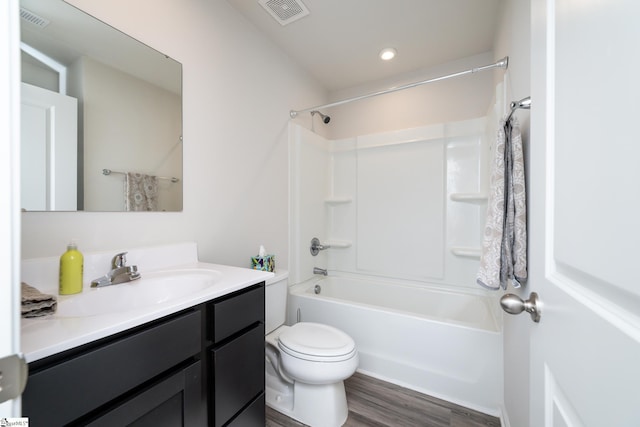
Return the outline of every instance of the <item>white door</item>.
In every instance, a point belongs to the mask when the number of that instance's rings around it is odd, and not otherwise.
[[[640,3],[636,0],[532,0],[532,81],[530,198],[531,290],[537,292],[543,304],[541,323],[531,326],[531,426],[640,426],[640,276],[636,268],[640,263],[640,76]]]
[[[0,251],[0,360],[19,352],[19,330],[20,239],[19,178],[17,173],[19,162],[19,60],[19,27],[18,20],[19,6],[17,0],[0,1],[0,65],[0,103],[0,167]],[[0,418],[20,416],[19,399],[0,402]],[[7,378],[16,374],[15,368],[8,372],[2,370],[0,377],[0,388],[5,388]]]
[[[21,186],[22,190],[21,207],[29,211],[41,211],[56,210],[75,211],[77,207],[77,102],[75,98],[35,86],[22,83],[21,88]]]

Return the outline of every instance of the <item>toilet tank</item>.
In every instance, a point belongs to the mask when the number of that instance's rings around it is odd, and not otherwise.
[[[268,334],[285,323],[287,307],[286,309],[288,286],[288,271],[284,270],[277,270],[274,277],[266,281],[265,302],[265,333]]]

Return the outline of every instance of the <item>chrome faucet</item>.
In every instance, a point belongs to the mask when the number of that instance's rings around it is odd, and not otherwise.
[[[141,276],[137,269],[137,266],[126,266],[126,256],[127,252],[119,253],[114,256],[111,263],[111,269],[107,274],[91,281],[91,287],[100,287],[122,283],[129,282],[141,278]]]
[[[326,269],[322,269],[317,267],[314,267],[313,272],[313,274],[318,274],[322,275],[327,276],[327,273],[328,274]]]

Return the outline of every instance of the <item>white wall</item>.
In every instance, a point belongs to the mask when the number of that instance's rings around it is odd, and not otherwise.
[[[260,244],[277,257],[277,266],[287,267],[287,201],[287,127],[290,108],[326,102],[325,92],[320,85],[294,64],[251,26],[225,0],[186,0],[160,3],[153,0],[96,2],[89,0],[72,0],[73,4],[183,63],[184,149],[184,210],[178,213],[24,213],[22,231],[23,258],[59,255],[70,238],[78,237],[81,250],[89,251],[114,248],[124,248],[188,240],[198,242],[200,260],[248,267]],[[311,122],[304,117],[299,120],[308,126]]]
[[[529,425],[529,328],[535,325],[528,316],[511,316],[504,314],[504,389],[507,426],[524,427]],[[509,0],[504,3],[499,29],[494,46],[496,59],[509,54],[509,69],[506,75],[505,91],[507,103],[530,95],[530,0]],[[529,111],[521,110],[515,113],[520,122],[525,152],[525,163],[529,158]],[[530,290],[526,285],[520,289],[508,291],[518,294],[526,300]],[[529,283],[537,279],[534,277],[529,277]],[[529,264],[538,260],[529,258]],[[531,108],[536,108],[534,99]],[[529,167],[525,165],[527,172]]]
[[[331,121],[327,126],[328,138],[337,139],[416,127],[425,125],[465,120],[484,116],[494,93],[494,76],[502,77],[504,72],[501,68],[467,75],[350,103],[323,111],[331,116]],[[457,60],[428,69],[402,75],[395,78],[331,93],[330,97],[332,102],[407,84],[450,74],[493,63],[493,56],[491,52]]]

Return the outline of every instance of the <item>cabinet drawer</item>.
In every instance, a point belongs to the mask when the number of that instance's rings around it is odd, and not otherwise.
[[[208,338],[217,343],[244,329],[258,322],[264,322],[264,313],[265,307],[264,303],[265,293],[264,284],[256,286],[245,292],[231,295],[231,296],[217,300],[211,304],[211,316],[208,329],[213,331],[213,335]]]
[[[192,311],[141,331],[72,357],[68,360],[34,373],[30,375],[23,396],[23,413],[35,425],[63,425],[84,415],[200,352],[201,346],[201,311]]]
[[[213,365],[213,392],[211,397],[213,410],[214,422],[215,427],[223,425],[264,390],[265,375],[264,370],[265,363],[264,356],[264,327],[262,323],[242,335],[212,350]]]

